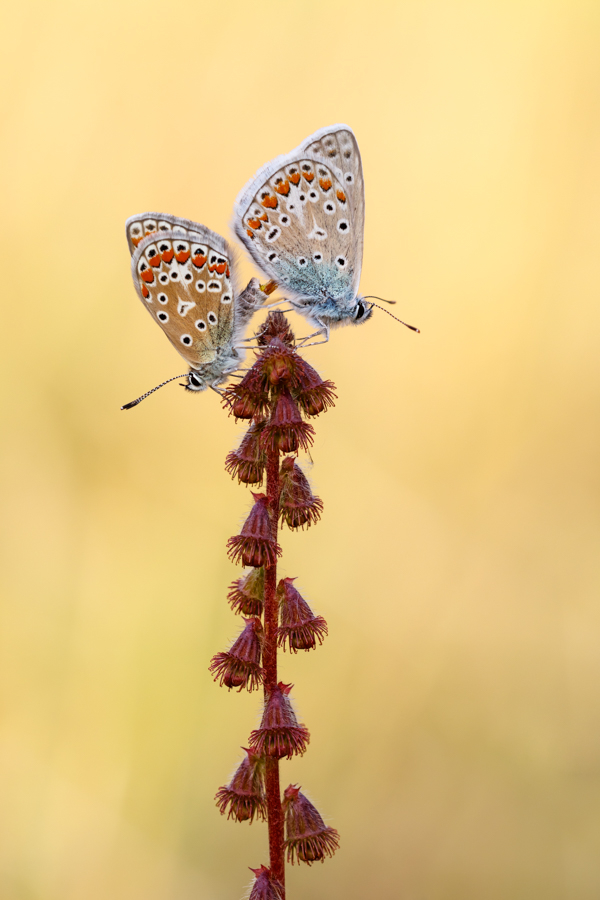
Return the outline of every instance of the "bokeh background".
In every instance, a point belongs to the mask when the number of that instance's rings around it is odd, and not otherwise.
[[[398,300],[398,314],[423,329],[417,337],[379,312],[366,327],[339,331],[308,357],[338,387],[339,405],[318,420],[311,478],[326,507],[319,527],[284,537],[284,568],[330,625],[330,636],[320,650],[281,662],[313,741],[305,757],[283,764],[283,783],[299,782],[343,838],[339,854],[323,866],[289,870],[289,897],[427,900],[591,900],[600,896],[599,424],[600,8],[596,0],[445,0],[258,2],[38,2],[7,4],[3,13],[2,163],[2,528],[0,648],[0,896],[5,900],[221,900],[242,896],[252,867],[267,861],[265,827],[236,825],[219,817],[212,796],[235,766],[259,712],[260,696],[230,694],[212,683],[206,665],[240,628],[224,599],[235,573],[223,547],[248,512],[250,496],[223,472],[223,460],[243,430],[225,416],[215,395],[188,396],[173,384],[128,414],[118,407],[182,368],[180,359],[141,307],[131,282],[123,220],[149,208],[191,217],[227,235],[233,198],[258,166],[328,123],[349,122],[359,137],[368,197],[362,291]],[[254,272],[242,255],[242,276]]]

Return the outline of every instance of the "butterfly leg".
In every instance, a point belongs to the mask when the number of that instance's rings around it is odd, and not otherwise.
[[[297,345],[298,347],[302,346],[307,347],[314,346],[329,342],[330,326],[318,319],[316,319],[321,328],[317,331],[303,338]],[[322,340],[314,341],[308,344],[305,343],[315,337],[321,336],[322,335],[324,336]]]

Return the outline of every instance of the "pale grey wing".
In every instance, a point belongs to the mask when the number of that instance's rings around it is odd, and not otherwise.
[[[149,235],[156,233],[162,234],[167,231],[172,231],[184,234],[189,234],[207,243],[221,254],[229,257],[231,269],[231,251],[226,240],[220,235],[201,224],[191,220],[165,213],[147,212],[129,217],[126,222],[126,235],[130,252],[132,256],[136,248],[143,239]]]
[[[355,297],[360,277],[364,221],[364,201],[360,155],[353,135],[349,127],[340,125],[322,129],[309,137],[292,153],[279,157],[262,167],[239,194],[234,207],[234,226],[236,233],[261,269],[272,279],[279,282],[292,298],[310,298],[317,302],[327,297],[347,301]],[[357,191],[361,201],[356,200]]]
[[[349,263],[352,267],[354,295],[358,293],[363,257],[365,210],[364,181],[360,151],[353,130],[347,125],[340,124],[319,130],[304,142],[301,149],[311,158],[318,162],[327,163],[332,169],[342,186],[351,210],[352,232],[352,249]]]
[[[222,356],[228,356],[231,350],[234,330],[234,296],[230,265],[231,261],[227,241],[198,223],[190,223],[195,227],[184,233],[180,228],[175,230],[151,232],[142,239],[132,255],[132,275],[138,294],[144,305],[178,351],[193,368],[213,363]]]

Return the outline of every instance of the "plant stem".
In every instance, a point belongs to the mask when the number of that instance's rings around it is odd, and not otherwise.
[[[279,759],[268,756],[266,760],[266,785],[268,820],[270,868],[273,875],[284,887],[285,883],[284,846],[284,825],[279,776]],[[265,672],[265,700],[277,684],[277,649],[278,603],[276,594],[277,580],[277,565],[275,560],[272,566],[265,566],[265,589],[263,665]],[[279,471],[279,449],[267,451],[267,494],[271,518],[271,539],[277,543],[280,486]]]

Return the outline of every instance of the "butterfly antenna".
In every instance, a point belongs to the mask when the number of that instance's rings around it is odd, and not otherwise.
[[[188,373],[187,372],[182,375],[173,376],[144,394],[135,400],[121,407],[121,410],[131,409],[137,405],[143,400],[152,394],[156,391],[172,381],[177,379],[181,377],[187,377]]]
[[[385,312],[401,324],[413,331],[420,334],[420,329],[405,322],[406,321],[401,320],[386,309],[382,307],[375,303],[371,303],[371,306],[378,308]],[[373,295],[368,295],[370,296],[360,298],[364,300],[378,299],[391,305],[395,305],[396,301],[392,301],[377,297]]]

